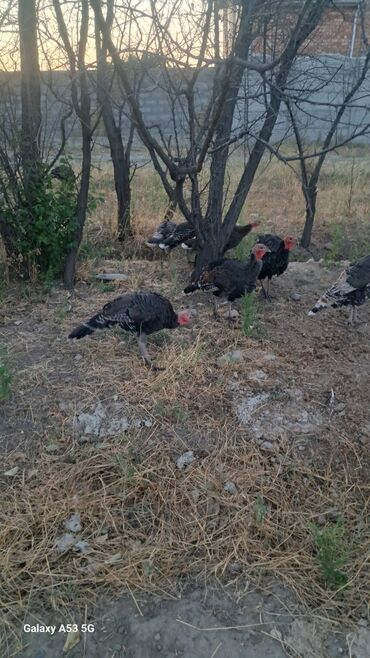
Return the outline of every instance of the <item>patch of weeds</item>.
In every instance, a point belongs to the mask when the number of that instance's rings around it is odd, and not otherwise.
[[[155,414],[172,423],[180,423],[185,421],[188,415],[187,410],[183,408],[181,404],[177,401],[171,403],[164,401],[159,401],[155,406],[154,412]]]
[[[11,376],[7,359],[6,349],[0,349],[0,401],[8,398],[10,394],[12,377]]]
[[[343,570],[347,562],[348,558],[343,521],[339,519],[336,523],[321,529],[315,524],[311,524],[311,532],[314,540],[316,552],[316,556],[321,568],[323,578],[327,586],[335,589],[346,585],[348,579]]]
[[[254,505],[254,516],[257,524],[260,525],[262,524],[265,517],[268,511],[268,508],[261,494],[258,494]]]
[[[349,259],[351,262],[355,261],[365,255],[370,254],[370,229],[367,227],[363,227],[359,235],[355,236],[355,243],[351,244],[349,255]]]
[[[118,454],[115,457],[115,461],[116,471],[120,479],[119,485],[122,486],[122,484],[127,485],[131,483],[135,473],[135,470],[132,464],[128,461],[126,456]]]
[[[288,400],[290,399],[290,395],[285,391],[279,388],[280,387],[276,387],[270,391],[270,398],[273,400]]]
[[[172,294],[175,294],[177,290],[178,286],[178,271],[177,267],[171,264],[170,273],[171,281],[172,287],[171,285],[171,290]]]
[[[3,302],[5,297],[6,285],[6,277],[5,266],[0,263],[0,306]]]
[[[336,220],[331,222],[330,229],[330,237],[332,246],[328,253],[324,258],[325,262],[335,262],[342,259],[344,245],[345,235],[345,225],[343,220]]]
[[[167,331],[163,330],[156,333],[151,336],[151,343],[159,347],[169,344],[171,341],[170,333]]]
[[[256,293],[254,291],[253,293],[244,295],[241,299],[240,309],[241,317],[241,329],[245,336],[257,339],[266,337],[266,332],[260,321],[258,319],[258,315],[259,305]]]
[[[66,319],[68,311],[69,311],[69,304],[65,302],[55,311],[55,318],[58,322],[62,322]]]
[[[108,259],[112,257],[116,257],[117,255],[116,251],[112,245],[112,244],[97,243],[87,240],[82,243],[79,254],[81,260],[91,260]]]
[[[144,562],[143,563],[143,571],[144,575],[148,578],[150,578],[153,576],[154,572],[154,567],[153,563],[149,560],[148,560]]]
[[[98,283],[98,287],[99,291],[103,293],[112,292],[116,291],[116,286],[112,283],[102,281]]]

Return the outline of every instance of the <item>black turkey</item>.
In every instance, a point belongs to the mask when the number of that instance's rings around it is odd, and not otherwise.
[[[279,276],[285,272],[288,266],[290,250],[295,247],[295,241],[293,237],[289,236],[283,239],[276,235],[270,234],[266,234],[258,237],[258,243],[261,243],[267,246],[269,250],[262,259],[262,268],[258,278],[261,282],[262,289],[266,299],[271,300],[270,291],[270,282],[273,276]],[[268,278],[267,289],[264,288],[262,280]]]

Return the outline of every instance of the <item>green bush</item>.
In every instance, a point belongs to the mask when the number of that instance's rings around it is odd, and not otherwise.
[[[54,279],[62,273],[67,253],[73,244],[76,224],[76,193],[70,180],[56,181],[47,170],[47,166],[42,163],[36,183],[30,193],[32,204],[30,208],[21,183],[19,181],[16,190],[11,188],[10,183],[3,177],[1,181],[2,189],[8,189],[8,195],[4,195],[0,202],[0,211],[9,229],[7,243],[7,249],[11,268],[19,273],[46,281]],[[62,164],[68,165],[68,160],[63,160]]]

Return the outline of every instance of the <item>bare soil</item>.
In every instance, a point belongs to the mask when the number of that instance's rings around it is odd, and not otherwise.
[[[13,604],[11,587],[7,585],[3,614],[7,627],[8,647],[2,655],[12,655],[9,628],[19,635],[25,616],[54,622],[80,614],[83,600],[98,629],[69,652],[72,657],[149,656],[238,656],[258,658],[345,656],[364,658],[357,635],[353,651],[344,634],[367,627],[369,529],[368,524],[370,420],[369,390],[370,352],[370,305],[360,308],[361,324],[355,328],[347,326],[345,311],[327,311],[312,319],[307,314],[322,290],[338,275],[344,264],[328,267],[322,262],[292,262],[286,274],[273,284],[274,302],[259,300],[257,318],[251,338],[244,336],[237,321],[231,325],[224,319],[213,320],[208,296],[198,292],[190,300],[181,293],[190,273],[181,253],[162,268],[157,260],[95,261],[94,270],[127,273],[129,280],[105,287],[92,281],[91,268],[81,267],[80,280],[72,296],[58,287],[45,294],[34,290],[26,298],[24,286],[12,286],[6,294],[0,328],[0,342],[6,345],[13,379],[10,399],[1,402],[0,431],[4,463],[0,477],[4,500],[2,515],[5,551],[2,569],[9,585],[14,570]],[[272,522],[265,534],[251,524],[238,538],[223,520],[222,506],[197,510],[200,526],[209,516],[219,518],[211,536],[220,548],[208,547],[190,564],[184,538],[183,574],[174,540],[173,565],[156,580],[147,572],[136,579],[110,567],[109,576],[81,578],[81,565],[70,551],[59,560],[53,543],[71,506],[73,482],[78,496],[94,494],[98,475],[74,476],[77,466],[101,459],[101,475],[125,443],[127,435],[131,454],[149,456],[153,471],[168,468],[186,449],[196,452],[195,466],[173,476],[172,486],[194,498],[194,507],[210,470],[217,472],[218,481],[232,480],[245,498],[255,505],[256,490],[249,495],[245,467],[263,468],[266,490],[260,489]],[[198,312],[192,327],[155,336],[147,345],[164,372],[148,372],[140,362],[135,341],[117,332],[105,332],[79,342],[66,340],[69,331],[122,291],[147,287],[169,295],[176,308],[191,304]],[[342,518],[351,550],[347,589],[339,593],[324,586],[310,538],[309,523],[324,526]],[[33,508],[33,543],[18,554],[10,518],[19,525],[28,519],[23,488],[51,493],[43,499],[42,513]],[[100,403],[110,419],[126,417],[128,434],[102,431],[86,435],[77,428],[80,414],[94,415]],[[30,645],[18,654],[28,658],[60,656],[65,636],[22,635],[16,646]],[[181,578],[203,578],[209,566],[223,587],[237,581],[239,590],[220,589],[210,592],[203,586],[180,588]],[[59,596],[53,590],[53,576],[45,574],[48,564],[53,573],[70,574],[72,593]],[[120,530],[109,531],[104,557],[116,555]],[[256,543],[250,554],[238,552],[239,542],[246,541],[244,532],[251,532]],[[131,586],[132,596],[106,601],[105,583],[113,593]],[[218,358],[237,349],[243,354],[236,362],[222,365]],[[266,575],[275,579],[268,592],[245,583],[245,577],[262,586]],[[91,542],[91,519],[100,513],[92,501],[85,537]],[[44,534],[37,561],[28,557],[37,547],[36,527]],[[57,475],[70,471],[71,479],[62,494]],[[313,623],[318,624],[318,643],[309,645]],[[142,593],[146,590],[167,593],[158,600]],[[331,620],[333,625],[320,628],[319,617]],[[238,497],[234,513],[243,509]],[[285,494],[279,511],[279,490]],[[311,618],[302,617],[310,604]],[[228,630],[198,630],[218,627],[232,628]],[[4,475],[18,466],[16,475]],[[161,497],[173,496],[164,488]],[[109,529],[114,522],[106,518],[105,524]],[[235,626],[258,625],[243,630]],[[305,646],[299,648],[297,633]],[[296,625],[301,618],[307,626]]]

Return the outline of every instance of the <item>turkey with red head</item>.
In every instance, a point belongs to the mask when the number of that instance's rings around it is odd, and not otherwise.
[[[257,243],[253,248],[249,259],[245,262],[234,259],[220,259],[209,264],[203,269],[198,281],[191,284],[184,289],[185,294],[200,290],[212,292],[215,297],[225,297],[229,302],[229,317],[231,313],[231,302],[247,293],[255,291],[257,279],[262,267],[262,259],[269,249],[265,245]],[[214,313],[217,314],[217,302],[215,299]]]
[[[350,264],[348,268],[342,272],[337,280],[319,299],[309,313],[310,316],[316,315],[320,311],[329,307],[335,308],[346,307],[350,307],[349,322],[352,326],[358,320],[357,315],[357,307],[365,303],[370,297],[370,254]]]
[[[163,329],[173,329],[189,323],[191,315],[190,311],[184,310],[176,313],[168,299],[157,293],[151,292],[135,292],[124,294],[105,305],[102,310],[87,321],[77,327],[67,337],[79,339],[94,332],[98,329],[105,329],[117,325],[123,330],[135,334],[137,338],[141,355],[147,365],[156,370],[146,348],[146,342],[147,336]]]
[[[285,272],[288,266],[290,250],[295,246],[295,239],[289,235],[283,239],[276,235],[272,234],[266,234],[258,237],[258,243],[262,243],[270,249],[263,258],[261,271],[258,277],[261,282],[263,292],[266,299],[271,300],[270,289],[270,282],[273,276],[279,276]],[[262,282],[266,277],[268,280],[266,290]]]

